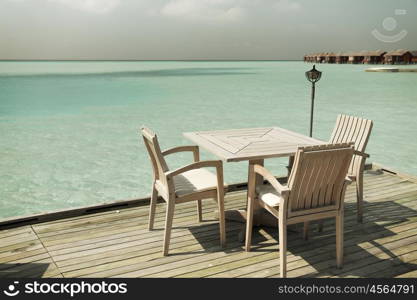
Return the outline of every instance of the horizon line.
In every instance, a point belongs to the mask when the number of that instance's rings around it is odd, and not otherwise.
[[[151,61],[181,61],[186,62],[191,61],[189,62],[196,61],[303,61],[303,59],[0,59],[1,62],[14,61],[144,61],[142,62]]]

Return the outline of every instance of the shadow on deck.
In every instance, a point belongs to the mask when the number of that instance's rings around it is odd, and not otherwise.
[[[20,278],[24,277],[38,278],[43,277],[49,267],[49,263],[13,263],[7,264],[0,264],[0,278]]]

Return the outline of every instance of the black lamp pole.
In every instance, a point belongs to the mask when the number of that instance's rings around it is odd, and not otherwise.
[[[311,102],[310,122],[310,137],[312,137],[313,123],[314,106],[315,90],[315,83],[319,81],[321,77],[322,72],[319,71],[315,69],[315,65],[313,65],[313,68],[305,73],[307,79],[312,83]]]
[[[309,136],[312,137],[313,123],[314,107],[315,89],[315,82],[312,82],[311,100],[310,120],[310,127]]]

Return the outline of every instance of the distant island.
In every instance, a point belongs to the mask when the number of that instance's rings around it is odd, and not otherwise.
[[[401,49],[398,50],[390,51],[375,50],[377,51],[365,51],[365,50],[358,52],[337,52],[339,53],[327,52],[304,55],[304,62],[321,63],[351,64],[388,64],[392,65],[397,64],[417,64],[417,50],[413,51]]]

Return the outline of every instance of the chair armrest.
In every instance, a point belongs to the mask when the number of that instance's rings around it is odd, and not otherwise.
[[[352,181],[352,182],[357,180],[357,178],[356,180],[357,176],[352,174],[349,174],[347,177],[348,179]]]
[[[260,165],[255,165],[254,168],[254,172],[264,177],[264,179],[268,181],[277,192],[283,196],[287,195],[290,191],[288,187],[281,185],[278,181],[267,169]]]
[[[214,167],[219,171],[222,166],[222,161],[220,160],[213,160],[209,161],[203,161],[195,162],[191,164],[185,166],[172,171],[169,171],[165,173],[166,177],[169,179],[175,176],[180,174],[194,169],[198,169],[208,167]]]
[[[348,175],[346,178],[345,176],[345,183],[347,184],[351,184],[353,182],[351,178],[350,179]]]
[[[369,158],[370,156],[370,155],[363,152],[361,152],[356,150],[355,149],[353,154],[355,155],[359,155],[365,158]]]
[[[162,155],[165,156],[175,153],[184,152],[193,152],[194,160],[195,162],[199,161],[199,147],[195,145],[190,145],[188,146],[180,146],[171,148],[166,150],[162,152]]]

